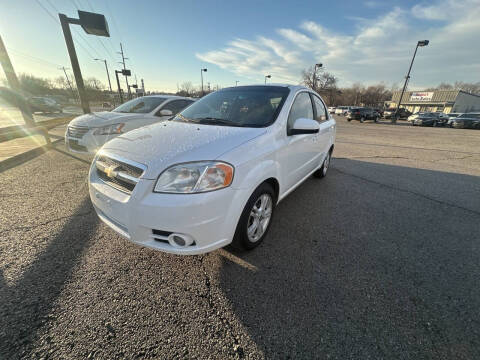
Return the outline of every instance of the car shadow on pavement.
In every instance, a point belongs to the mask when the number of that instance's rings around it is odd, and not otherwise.
[[[79,261],[89,245],[99,222],[87,197],[79,205],[60,231],[49,242],[47,247],[36,258],[25,271],[19,280],[10,286],[4,281],[0,279],[0,359],[25,358],[34,357],[29,352],[39,329],[48,323],[50,313],[65,284],[69,281],[74,268]]]
[[[480,212],[444,198],[437,199],[423,189],[403,189],[399,177],[422,182],[424,187],[435,184],[452,185],[472,184],[471,195],[480,191],[478,177],[343,159],[338,159],[325,180],[310,179],[279,204],[268,236],[263,243],[253,251],[240,253],[228,249],[250,266],[246,267],[225,259],[221,273],[220,287],[231,304],[233,311],[266,358],[413,358],[431,358],[444,359],[480,357],[480,276],[480,249],[478,242]]]

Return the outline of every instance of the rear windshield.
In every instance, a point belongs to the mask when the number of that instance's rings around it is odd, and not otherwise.
[[[265,86],[237,86],[239,87],[229,88],[214,92],[202,98],[187,108],[174,118],[174,121],[193,122],[210,125],[236,126],[247,127],[264,127],[269,125],[274,122],[284,102],[290,91],[287,87]]]

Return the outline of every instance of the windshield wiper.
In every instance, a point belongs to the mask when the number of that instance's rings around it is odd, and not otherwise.
[[[224,119],[211,117],[206,117],[202,118],[195,118],[194,120],[198,121],[201,124],[220,125],[242,127],[243,125]]]

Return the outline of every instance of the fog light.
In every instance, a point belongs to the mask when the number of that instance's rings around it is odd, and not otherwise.
[[[168,238],[169,244],[175,247],[186,247],[192,245],[194,242],[193,238],[187,235],[175,233],[174,233],[168,236]]]

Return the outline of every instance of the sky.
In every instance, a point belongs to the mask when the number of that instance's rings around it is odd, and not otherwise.
[[[93,58],[107,59],[112,83],[115,88],[114,69],[121,69],[119,47],[123,42],[127,66],[134,75],[129,82],[144,78],[146,90],[177,91],[177,84],[189,81],[196,86],[200,85],[200,68],[207,68],[204,78],[204,83],[222,87],[233,86],[237,80],[241,84],[263,83],[265,75],[270,74],[272,82],[300,83],[302,70],[316,63],[323,63],[324,69],[337,77],[341,86],[349,86],[358,81],[366,85],[382,82],[389,86],[402,84],[418,40],[430,39],[430,45],[419,49],[411,75],[410,89],[418,90],[445,82],[463,81],[474,82],[480,81],[480,0],[387,1],[285,1],[255,0],[232,1],[194,0],[156,1],[136,0],[0,0],[0,32],[17,73],[29,73],[40,77],[55,78],[63,75],[62,66],[71,67],[58,19],[59,11],[71,17],[77,17],[77,9],[101,13],[106,16],[110,30],[110,38],[87,35],[78,25],[71,25],[82,72],[84,78],[95,77],[107,84],[104,63]],[[0,78],[5,76],[0,70]]]

